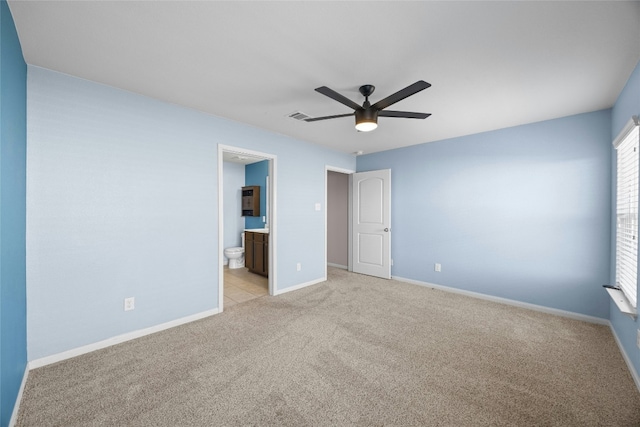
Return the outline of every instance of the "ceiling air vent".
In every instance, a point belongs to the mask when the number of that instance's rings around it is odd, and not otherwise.
[[[287,116],[296,120],[303,121],[306,119],[310,118],[310,116],[305,113],[298,111],[292,113]]]

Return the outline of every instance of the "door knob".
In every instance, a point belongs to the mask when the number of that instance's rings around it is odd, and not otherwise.
[[[384,232],[388,232],[389,230],[390,229],[386,228],[385,227]]]

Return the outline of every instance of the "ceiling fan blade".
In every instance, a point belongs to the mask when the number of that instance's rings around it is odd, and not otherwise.
[[[378,117],[392,117],[405,118],[424,119],[430,116],[430,113],[425,113],[409,112],[399,111],[383,110],[378,112]]]
[[[325,86],[320,87],[315,89],[315,90],[320,93],[337,101],[355,110],[362,108],[362,107],[353,101],[349,99],[335,91]]]
[[[309,118],[305,119],[306,122],[310,122],[324,120],[338,118],[350,116],[354,116],[354,113],[347,113],[349,114],[344,114],[328,116]]]
[[[381,110],[414,94],[422,90],[429,88],[432,85],[424,81],[421,80],[379,101],[372,105],[373,108]]]

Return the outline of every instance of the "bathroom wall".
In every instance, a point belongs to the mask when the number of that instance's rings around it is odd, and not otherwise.
[[[262,220],[266,215],[267,200],[266,189],[266,181],[269,171],[269,160],[264,160],[262,161],[246,165],[245,170],[245,186],[260,186],[260,216],[256,217],[252,217],[248,216],[244,217],[245,223],[245,228],[250,229],[261,228],[265,228],[265,221]]]
[[[348,231],[349,175],[332,171],[328,171],[327,178],[327,263],[346,268],[348,265]]]
[[[223,162],[223,189],[224,193],[223,197],[224,213],[224,248],[241,246],[241,234],[244,229],[244,219],[241,214],[241,189],[245,184],[245,165],[232,162]],[[225,265],[229,260],[225,257]]]

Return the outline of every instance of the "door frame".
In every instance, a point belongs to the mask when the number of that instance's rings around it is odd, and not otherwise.
[[[224,305],[224,262],[223,258],[224,250],[224,210],[223,201],[224,197],[223,166],[224,162],[223,155],[225,152],[240,155],[245,155],[260,158],[264,160],[269,160],[269,178],[268,183],[269,187],[267,205],[268,216],[267,223],[269,230],[269,272],[268,281],[269,295],[274,295],[278,293],[277,282],[277,156],[273,154],[256,151],[240,147],[218,144],[218,235],[218,311],[223,313]]]
[[[348,207],[348,271],[352,271],[352,238],[351,234],[352,228],[351,220],[352,214],[352,191],[351,186],[352,174],[357,172],[354,170],[337,167],[329,165],[325,165],[324,179],[325,183],[324,218],[325,222],[324,227],[325,227],[324,252],[324,265],[325,269],[324,280],[326,281],[328,277],[328,258],[327,254],[328,242],[328,175],[329,171],[341,173],[349,175],[349,187],[348,192],[349,196]]]

